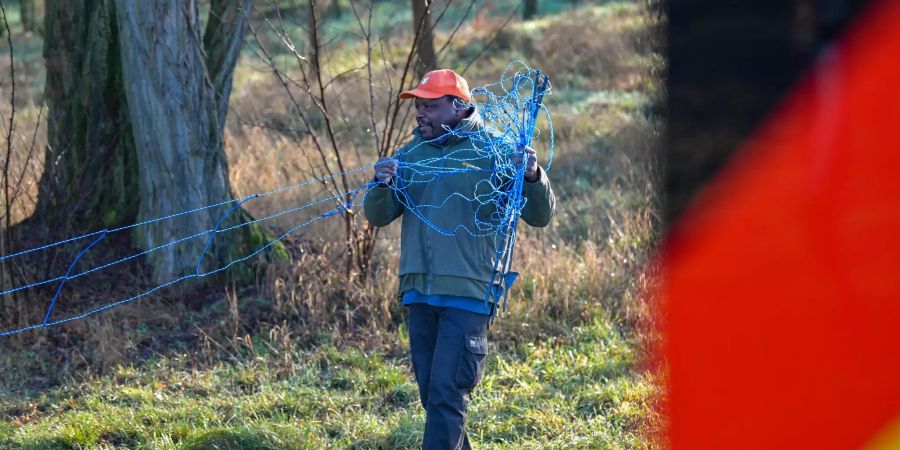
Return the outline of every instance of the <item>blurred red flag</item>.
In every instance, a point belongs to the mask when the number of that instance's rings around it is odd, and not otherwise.
[[[819,449],[900,448],[900,1],[883,1],[864,15],[840,44],[824,52],[814,71],[720,175],[674,228],[667,241],[662,324],[666,333],[664,355],[668,371],[669,443],[675,449]]]

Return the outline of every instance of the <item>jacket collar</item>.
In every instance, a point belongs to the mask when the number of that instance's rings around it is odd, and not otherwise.
[[[464,135],[461,136],[452,132],[448,132],[427,142],[437,147],[442,147],[451,146],[463,141],[468,140],[470,136]],[[468,133],[481,130],[483,128],[483,124],[481,120],[473,120],[463,119],[453,130],[460,133]],[[418,127],[413,130],[412,134],[417,138],[424,141],[418,128]]]

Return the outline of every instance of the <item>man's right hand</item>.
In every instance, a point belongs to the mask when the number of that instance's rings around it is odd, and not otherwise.
[[[375,180],[380,183],[389,184],[396,173],[398,167],[398,163],[396,159],[383,157],[378,160],[374,167],[375,173]]]

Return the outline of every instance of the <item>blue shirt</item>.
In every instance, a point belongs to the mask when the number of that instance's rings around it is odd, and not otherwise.
[[[477,299],[469,297],[464,297],[445,295],[430,295],[422,294],[414,289],[403,292],[402,299],[402,305],[419,304],[426,304],[436,307],[447,307],[459,309],[479,314],[487,315],[491,315],[493,305],[487,302],[483,299]]]

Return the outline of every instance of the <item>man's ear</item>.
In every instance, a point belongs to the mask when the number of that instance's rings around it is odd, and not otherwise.
[[[474,107],[467,107],[465,108],[455,109],[455,115],[458,120],[462,120],[470,116],[474,110]],[[454,109],[460,104],[454,103]],[[462,100],[459,101],[462,102]]]

